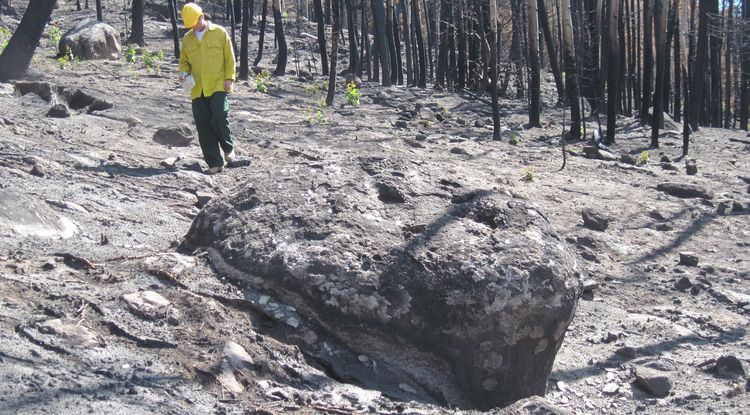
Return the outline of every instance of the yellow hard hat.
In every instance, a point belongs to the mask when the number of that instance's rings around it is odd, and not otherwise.
[[[194,3],[188,3],[183,7],[182,12],[182,18],[184,22],[184,28],[191,28],[197,24],[199,19],[202,14],[202,10],[199,6]]]

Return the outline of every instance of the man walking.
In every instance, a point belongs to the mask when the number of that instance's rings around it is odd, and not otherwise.
[[[225,29],[206,20],[201,8],[193,3],[187,3],[182,10],[182,16],[185,28],[192,29],[183,37],[179,67],[181,84],[185,82],[187,77],[191,76],[195,83],[190,92],[192,103],[192,110],[204,159],[208,166],[207,174],[215,174],[223,170],[225,162],[231,162],[235,156],[234,147],[228,116],[228,94],[232,89],[235,78],[235,57],[230,38]],[[221,150],[223,150],[225,157],[222,157]]]

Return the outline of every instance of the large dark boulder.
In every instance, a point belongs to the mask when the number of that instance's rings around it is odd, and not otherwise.
[[[206,248],[222,262],[216,268],[261,290],[269,291],[331,332],[350,347],[404,372],[437,402],[453,406],[489,409],[534,395],[544,395],[552,364],[574,312],[581,289],[574,258],[563,240],[539,211],[502,193],[466,188],[437,168],[399,160],[371,158],[278,166],[271,171],[256,172],[236,193],[213,199],[195,219],[183,243],[187,249]]]
[[[104,59],[115,60],[119,59],[122,51],[118,32],[110,26],[104,23],[94,20],[83,21],[64,34],[59,43],[59,57],[65,56],[67,48],[70,48],[74,56],[80,59]]]

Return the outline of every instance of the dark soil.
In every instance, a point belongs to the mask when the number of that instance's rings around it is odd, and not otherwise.
[[[578,414],[693,413],[741,414],[750,412],[746,383],[750,351],[747,331],[750,314],[750,139],[744,131],[704,128],[692,136],[689,156],[682,157],[681,126],[668,120],[657,149],[649,149],[650,130],[631,117],[618,118],[617,143],[608,149],[617,159],[588,158],[582,148],[589,142],[566,143],[567,161],[564,170],[560,140],[567,111],[557,106],[550,76],[546,75],[542,127],[529,129],[525,100],[501,99],[503,140],[492,141],[491,106],[466,94],[363,83],[361,105],[347,105],[341,79],[333,107],[320,108],[310,89],[326,80],[300,81],[294,73],[296,58],[306,70],[314,54],[302,48],[292,53],[287,75],[273,78],[266,94],[256,90],[254,81],[239,81],[230,101],[232,126],[243,163],[208,177],[196,139],[187,147],[167,147],[151,140],[157,129],[192,123],[189,99],[178,84],[169,23],[146,19],[147,51],[166,53],[153,70],[124,60],[72,62],[61,68],[50,40],[43,37],[26,80],[69,88],[113,106],[103,110],[71,109],[71,118],[46,117],[53,104],[32,93],[21,96],[13,84],[0,84],[0,204],[4,209],[0,219],[0,413],[356,413],[454,413],[458,411],[409,400],[410,385],[382,392],[347,383],[346,370],[376,370],[377,362],[345,349],[295,310],[252,288],[236,286],[223,278],[204,252],[186,253],[177,249],[204,200],[232,193],[251,171],[339,154],[408,158],[417,163],[437,163],[465,186],[503,191],[540,210],[573,247],[587,288],[553,368],[546,399]],[[11,220],[11,208],[30,212],[55,232],[62,232],[61,217],[78,232],[66,238],[31,235]],[[52,16],[63,32],[94,11],[77,12],[73,3],[61,3]],[[123,295],[155,291],[169,303],[150,311],[129,306]],[[656,368],[670,386],[661,397],[645,390],[635,376]],[[714,197],[678,197],[656,187],[667,182],[696,185]],[[586,207],[609,220],[604,231],[585,226],[581,213]],[[233,349],[230,342],[240,345],[251,358],[226,370]],[[273,70],[272,31],[270,27],[261,68]],[[121,31],[128,15],[107,11],[105,21]],[[4,15],[2,23],[13,31],[19,20]],[[697,175],[686,174],[686,162],[695,160]],[[642,162],[633,166],[620,160],[627,154]],[[593,118],[587,120],[588,137],[595,126]],[[517,146],[508,143],[512,135],[521,138]],[[21,13],[26,1],[15,3]]]

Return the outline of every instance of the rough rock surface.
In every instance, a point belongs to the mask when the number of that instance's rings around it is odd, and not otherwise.
[[[59,56],[65,56],[68,46],[75,57],[85,59],[105,59],[114,60],[119,59],[122,51],[119,39],[119,33],[112,27],[107,24],[94,20],[90,21],[83,21],[69,31],[64,34],[59,43]]]
[[[355,349],[402,369],[438,403],[486,409],[544,392],[552,364],[574,310],[581,289],[575,262],[563,240],[539,212],[503,193],[464,188],[432,166],[397,159],[361,158],[281,166],[269,172],[260,172],[236,193],[211,201],[196,218],[184,242],[192,249],[204,246],[218,249],[226,262],[237,270],[236,276],[256,287],[270,290]]]

